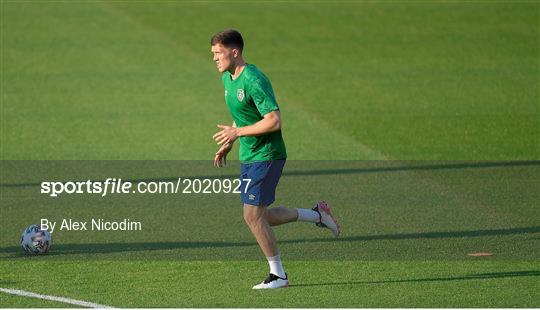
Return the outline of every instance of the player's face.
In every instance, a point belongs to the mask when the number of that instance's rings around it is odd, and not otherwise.
[[[211,47],[211,51],[213,54],[213,60],[216,64],[218,71],[222,73],[228,70],[234,66],[236,59],[238,55],[238,50],[225,47],[221,44],[216,44]]]

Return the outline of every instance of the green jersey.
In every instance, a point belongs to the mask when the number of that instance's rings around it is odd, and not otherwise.
[[[238,128],[251,125],[263,119],[264,114],[274,111],[279,110],[270,81],[258,68],[251,64],[246,64],[243,71],[236,79],[232,80],[231,74],[227,71],[222,75],[222,79],[225,90],[225,101],[235,123]],[[260,136],[248,136],[240,137],[240,154],[239,158],[242,163],[250,162],[274,160],[286,158],[286,150],[281,131],[277,131]]]

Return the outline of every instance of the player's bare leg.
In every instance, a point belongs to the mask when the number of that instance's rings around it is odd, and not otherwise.
[[[286,208],[281,206],[278,207],[268,208],[265,213],[266,219],[271,226],[275,226],[291,222],[297,221],[298,217],[298,213],[297,209],[290,208]]]
[[[335,236],[339,236],[340,230],[339,225],[331,213],[331,211],[325,201],[321,201],[312,209],[302,209],[279,207],[271,208],[267,209],[265,215],[268,222],[271,226],[275,226],[296,221],[302,221],[315,223],[317,226],[330,229]]]
[[[278,255],[278,251],[276,239],[272,229],[266,218],[267,208],[265,207],[255,206],[247,204],[244,204],[244,219],[246,223],[255,237],[261,249],[266,257],[272,257]]]
[[[244,219],[246,223],[255,237],[261,249],[265,255],[270,266],[270,273],[268,278],[261,283],[253,287],[255,289],[264,289],[286,287],[288,286],[288,281],[287,276],[282,266],[281,259],[278,250],[276,238],[271,227],[266,218],[267,208],[263,207],[244,204]]]

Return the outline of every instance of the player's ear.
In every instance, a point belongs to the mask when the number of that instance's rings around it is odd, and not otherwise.
[[[233,57],[236,58],[239,56],[239,49],[235,48],[233,50],[232,48]]]

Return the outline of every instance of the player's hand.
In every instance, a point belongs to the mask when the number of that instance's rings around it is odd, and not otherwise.
[[[216,126],[222,129],[222,130],[213,135],[213,139],[217,142],[218,145],[222,145],[230,143],[232,144],[238,137],[237,132],[237,128],[230,126],[222,125],[218,125]]]
[[[232,148],[233,144],[232,143],[228,143],[223,145],[222,145],[218,151],[216,152],[214,160],[214,166],[219,168],[225,166],[226,164],[226,159],[227,155],[230,151]]]

